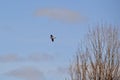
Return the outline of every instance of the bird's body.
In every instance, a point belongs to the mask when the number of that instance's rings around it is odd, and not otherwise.
[[[50,35],[50,38],[53,43],[54,41],[55,38],[57,38],[52,35]]]

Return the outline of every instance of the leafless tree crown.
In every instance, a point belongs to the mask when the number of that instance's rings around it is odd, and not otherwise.
[[[103,26],[101,27],[97,27],[93,29],[89,30],[85,44],[79,49],[75,58],[75,59],[74,63],[71,64],[69,69],[70,75],[70,79],[73,80],[120,80],[120,38],[119,29],[117,27],[109,26],[107,27]]]

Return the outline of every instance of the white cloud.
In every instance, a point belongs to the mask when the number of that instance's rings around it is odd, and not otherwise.
[[[67,68],[63,67],[59,67],[56,69],[56,73],[61,74],[69,73],[68,72],[68,68],[66,67]]]
[[[36,61],[34,62],[39,61],[50,61],[54,59],[54,56],[53,56],[49,54],[40,54],[37,53],[29,55],[28,60],[32,61]]]
[[[23,60],[20,56],[16,54],[13,54],[9,53],[11,54],[0,55],[0,62],[10,62],[19,61]]]
[[[49,69],[48,74],[61,75],[69,74],[67,73],[69,72],[67,67],[58,67],[52,70],[50,70]]]
[[[42,79],[43,80],[44,78],[44,73],[38,69],[37,69],[33,67],[24,67],[24,68],[13,70],[4,74],[4,75],[8,76],[12,76],[18,78],[29,80],[41,80]]]
[[[34,54],[29,54],[26,56],[24,56],[24,57],[17,54],[10,54],[0,55],[0,62],[6,63],[11,62],[19,62],[30,61],[35,62],[46,61],[50,61],[54,59],[54,56],[49,54],[45,54],[33,53]]]
[[[1,26],[0,24],[0,32],[14,32],[15,30],[13,29],[15,28],[7,25],[3,25]]]
[[[59,9],[55,8],[44,8],[46,9],[41,9],[36,12],[36,15],[39,16],[45,16],[51,19],[58,20],[64,22],[72,22],[72,23],[76,22],[80,22],[85,20],[86,19],[82,16],[81,15],[80,13],[70,10],[66,9],[61,9],[57,8]]]

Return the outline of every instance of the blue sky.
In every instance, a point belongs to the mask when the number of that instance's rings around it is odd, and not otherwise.
[[[87,32],[89,27],[93,27],[98,24],[102,23],[116,25],[120,26],[120,1],[118,0],[18,0],[0,0],[0,79],[3,80],[52,80],[62,80],[67,76],[66,69],[70,63],[73,58],[73,57],[77,50],[79,43],[84,37]],[[53,44],[50,40],[49,35],[52,34],[56,36],[55,42]],[[26,75],[24,75],[28,73],[30,74]]]

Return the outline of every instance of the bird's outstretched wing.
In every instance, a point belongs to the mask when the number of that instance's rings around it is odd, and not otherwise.
[[[52,39],[51,39],[53,43],[54,41],[53,37]]]

